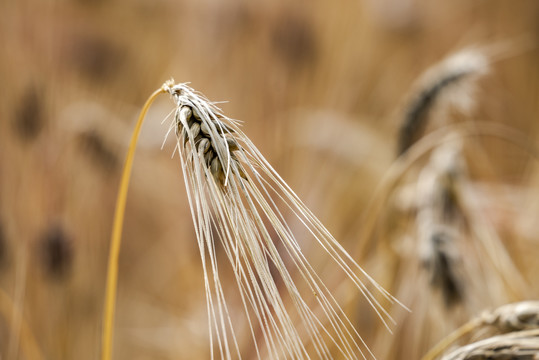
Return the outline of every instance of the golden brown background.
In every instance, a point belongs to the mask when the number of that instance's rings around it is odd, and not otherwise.
[[[1,359],[98,359],[100,347],[101,319],[108,247],[116,191],[131,129],[145,98],[169,78],[188,83],[214,101],[229,101],[221,106],[227,116],[244,121],[245,132],[330,231],[352,254],[360,243],[386,237],[398,248],[403,238],[413,238],[413,215],[399,214],[390,201],[385,205],[375,238],[361,239],[362,222],[375,189],[395,159],[397,136],[404,104],[415,80],[426,69],[453,52],[471,45],[509,44],[507,55],[493,62],[489,75],[480,80],[474,114],[459,121],[477,120],[507,124],[536,141],[539,127],[539,4],[536,0],[508,1],[430,1],[424,0],[282,1],[61,0],[57,1],[5,0],[0,3],[0,84],[0,287],[1,291],[0,350]],[[205,301],[200,261],[178,159],[171,159],[173,141],[160,148],[167,126],[160,123],[172,108],[172,102],[164,96],[153,106],[143,130],[135,161],[126,214],[120,266],[114,354],[116,359],[207,359],[209,355]],[[421,266],[413,251],[398,251],[390,256],[369,246],[369,254],[355,255],[362,266],[413,310],[411,314],[396,308],[394,336],[386,333],[352,292],[347,296],[361,332],[379,359],[417,359],[445,334],[483,308],[538,295],[537,269],[539,199],[537,161],[519,146],[496,140],[473,138],[466,143],[483,141],[486,157],[479,158],[469,149],[466,156],[471,181],[489,184],[480,206],[528,284],[525,293],[481,300],[480,305],[446,309],[420,274]],[[483,258],[472,252],[461,256],[480,262]],[[414,169],[405,182],[414,182]]]

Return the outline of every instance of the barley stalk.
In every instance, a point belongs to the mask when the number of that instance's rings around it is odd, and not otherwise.
[[[112,343],[117,286],[118,268],[123,222],[128,189],[136,146],[144,118],[150,106],[158,95],[164,91],[162,88],[155,91],[147,100],[142,109],[134,129],[125,161],[117,197],[108,261],[103,319],[101,360],[110,360],[112,356]]]

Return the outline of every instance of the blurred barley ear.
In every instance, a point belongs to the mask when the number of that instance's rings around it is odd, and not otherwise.
[[[501,306],[493,311],[485,311],[480,317],[484,324],[495,328],[500,332],[508,332],[525,330],[538,329],[539,327],[539,301],[522,301]]]
[[[528,359],[528,357],[518,357],[524,354],[531,354],[526,352],[516,351],[510,358],[511,353],[502,351],[496,354],[496,347],[491,347],[492,344],[497,344],[498,341],[505,341],[514,336],[518,337],[519,333],[524,334],[527,330],[537,338],[534,340],[535,346],[533,354],[539,353],[539,306],[539,301],[522,301],[501,306],[493,310],[488,310],[479,315],[460,327],[443,339],[426,354],[422,360],[434,360],[440,356],[453,344],[467,335],[483,328],[488,327],[495,330],[499,333],[514,333],[506,337],[498,337],[484,340],[477,343],[466,346],[454,351],[451,355],[444,356],[443,359],[484,359],[479,357],[469,357],[477,351],[484,351],[488,350],[492,357],[484,356],[485,359]],[[529,359],[536,359],[532,357]]]
[[[37,138],[44,126],[45,120],[45,106],[42,92],[40,88],[33,84],[25,89],[22,95],[13,118],[13,127],[19,138],[25,141],[31,141]]]
[[[372,249],[374,236],[379,219],[390,197],[404,177],[408,170],[424,156],[442,143],[452,140],[448,133],[460,134],[463,139],[477,137],[493,137],[512,144],[524,150],[535,160],[539,162],[539,150],[528,136],[511,127],[484,121],[475,121],[456,124],[450,124],[437,129],[426,135],[416,142],[400,157],[393,163],[378,184],[366,208],[366,215],[361,232],[360,239],[362,239],[354,252],[357,258],[367,254],[370,246]]]
[[[473,105],[473,97],[471,93],[474,82],[478,77],[488,72],[488,58],[479,51],[471,49],[466,49],[448,57],[441,62],[428,69],[420,78],[415,88],[410,95],[410,100],[405,107],[402,122],[399,130],[398,147],[398,155],[402,155],[422,136],[427,126],[432,111],[436,104],[444,100],[464,111],[469,111]]]
[[[422,259],[422,265],[429,273],[431,286],[442,291],[443,298],[446,306],[450,307],[460,302],[463,296],[460,281],[457,276],[454,268],[460,259],[458,254],[454,248],[453,241],[453,234],[446,229],[441,228],[433,230],[428,239],[424,239],[426,243],[424,246],[428,248]]]
[[[441,360],[526,360],[534,360],[538,358],[539,350],[539,329],[515,332],[492,337],[458,348],[442,357]]]
[[[462,301],[464,296],[462,282],[459,269],[462,264],[461,255],[456,244],[459,238],[463,236],[456,220],[463,216],[461,213],[458,188],[461,182],[466,178],[465,163],[462,157],[462,144],[458,134],[448,134],[449,138],[456,139],[443,144],[434,150],[429,161],[421,171],[418,177],[416,188],[417,213],[415,224],[418,236],[420,256],[422,265],[429,274],[431,287],[441,290],[446,307],[450,307]]]
[[[54,225],[49,229],[47,230],[40,242],[40,255],[42,262],[42,264],[48,276],[57,280],[61,280],[68,276],[70,272],[74,255],[74,251],[72,242],[63,229],[63,228],[58,225]]]

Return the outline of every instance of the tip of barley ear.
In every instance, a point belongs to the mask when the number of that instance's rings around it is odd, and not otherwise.
[[[480,77],[488,73],[490,59],[482,52],[476,49],[464,49],[446,58],[431,67],[420,76],[416,83],[403,112],[403,117],[399,131],[398,146],[398,155],[401,155],[422,136],[432,116],[431,112],[443,102],[465,113],[471,111],[475,105],[474,88],[476,80]]]

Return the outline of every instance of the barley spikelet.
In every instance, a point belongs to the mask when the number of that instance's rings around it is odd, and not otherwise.
[[[535,330],[523,331],[510,333],[489,338],[461,347],[446,355],[440,359],[445,360],[535,360],[539,359],[539,330]]]
[[[493,326],[498,330],[502,332],[508,332],[535,329],[539,329],[539,301],[523,301],[502,306],[492,311],[487,311],[481,315],[481,321],[487,325]]]
[[[488,72],[488,58],[477,50],[465,49],[447,58],[440,63],[427,70],[418,81],[417,89],[406,108],[403,120],[399,132],[398,155],[403,154],[416,141],[421,137],[427,125],[430,113],[433,107],[444,98],[464,112],[470,110],[473,105],[473,97],[469,94],[473,90],[474,80]]]
[[[460,256],[455,248],[453,234],[442,228],[433,231],[427,239],[424,251],[423,249],[422,263],[424,267],[429,273],[431,286],[441,290],[446,306],[451,306],[461,301],[463,296],[461,281],[457,275],[455,270],[456,264],[460,263]]]
[[[460,212],[455,188],[456,184],[465,172],[465,167],[461,157],[461,143],[450,142],[441,146],[433,152],[431,159],[427,165],[420,173],[417,184],[418,204],[417,223],[421,262],[429,274],[431,286],[441,290],[446,306],[451,306],[461,301],[464,296],[460,269],[462,263],[457,243],[462,236],[455,222]]]
[[[171,95],[177,106],[169,132],[175,131],[177,136],[177,148],[180,158],[202,260],[209,318],[210,335],[217,346],[221,358],[240,358],[241,354],[220,278],[215,247],[221,245],[230,261],[248,320],[257,358],[331,359],[334,351],[346,358],[374,358],[331,292],[315,271],[302,251],[301,242],[295,236],[276,203],[282,204],[305,227],[310,238],[300,240],[317,242],[369,301],[384,323],[391,319],[367,288],[367,283],[392,302],[396,301],[363,271],[281,178],[234,121],[224,116],[217,106],[185,84],[166,83],[164,89]],[[298,285],[301,281],[310,290],[302,291]],[[262,342],[256,338],[256,329],[262,332]],[[284,287],[277,287],[276,280]]]

